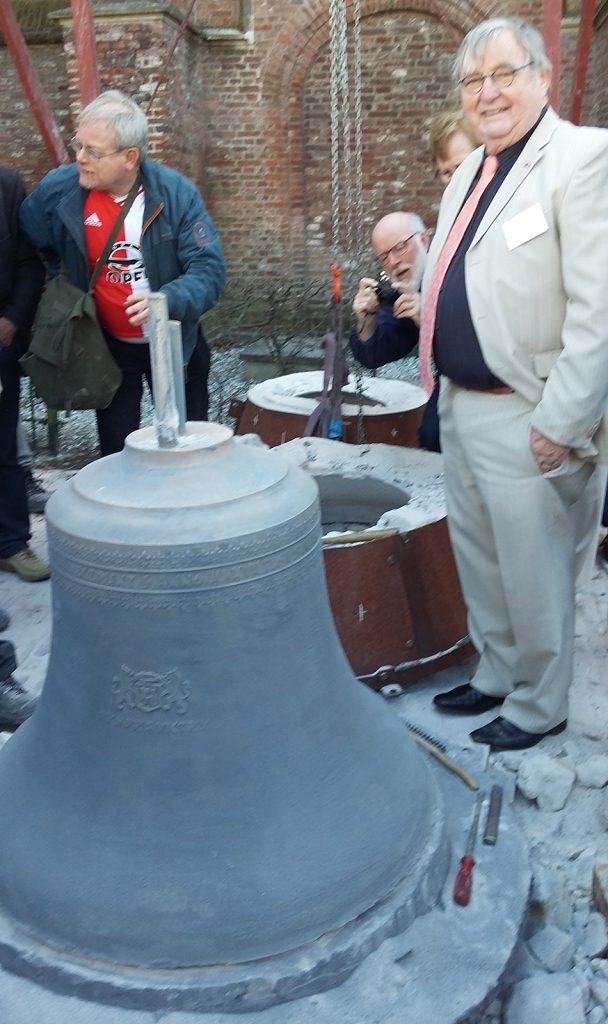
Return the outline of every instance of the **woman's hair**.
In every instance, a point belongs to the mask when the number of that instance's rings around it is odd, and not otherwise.
[[[470,141],[475,149],[480,143],[461,111],[454,110],[444,112],[437,115],[431,121],[429,140],[430,149],[432,158],[435,162],[439,159],[445,159],[446,153],[446,147],[449,140],[456,132],[462,132]]]

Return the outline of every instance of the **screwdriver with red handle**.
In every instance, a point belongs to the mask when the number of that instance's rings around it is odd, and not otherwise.
[[[468,837],[464,855],[461,860],[459,870],[455,882],[453,896],[454,902],[461,906],[468,906],[471,897],[473,877],[473,869],[475,862],[473,855],[476,841],[481,810],[484,798],[484,794],[480,791],[477,796],[473,818]]]

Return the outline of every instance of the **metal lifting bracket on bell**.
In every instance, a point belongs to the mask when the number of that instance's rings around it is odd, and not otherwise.
[[[181,328],[179,321],[169,321],[166,295],[162,293],[151,293],[149,300],[148,338],[150,350],[154,407],[154,420],[159,448],[171,448],[177,446],[179,436],[186,433],[186,422],[184,368]]]

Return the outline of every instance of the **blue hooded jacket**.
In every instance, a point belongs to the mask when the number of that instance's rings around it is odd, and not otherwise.
[[[226,267],[218,233],[194,184],[175,170],[146,158],[139,167],[144,191],[144,215],[141,245],[146,272],[152,291],[160,291],[167,296],[169,317],[181,322],[185,364],[195,348],[199,317],[215,304],[225,284]],[[90,273],[85,241],[84,208],[87,191],[79,185],[79,171],[75,163],[52,169],[22,204],[20,214],[22,227],[31,240],[49,258],[51,274],[62,262],[70,282],[84,291],[88,289]]]

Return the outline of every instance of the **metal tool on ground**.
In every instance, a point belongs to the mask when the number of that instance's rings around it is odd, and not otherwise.
[[[345,544],[381,540],[398,534],[399,530],[396,528],[371,530],[332,535],[324,535],[322,538],[323,545]]]
[[[483,835],[483,841],[485,845],[496,845],[497,841],[503,797],[503,788],[498,785],[494,785],[491,791],[487,815]]]
[[[444,744],[407,720],[403,720],[416,742],[438,760],[441,764],[458,777],[473,791],[478,791],[480,787],[478,781],[456,761],[448,755]]]
[[[479,792],[477,796],[473,818],[467,841],[464,855],[461,860],[455,883],[453,896],[454,902],[463,907],[469,904],[472,891],[474,860],[473,854],[475,846],[481,809],[484,798],[483,792]]]

